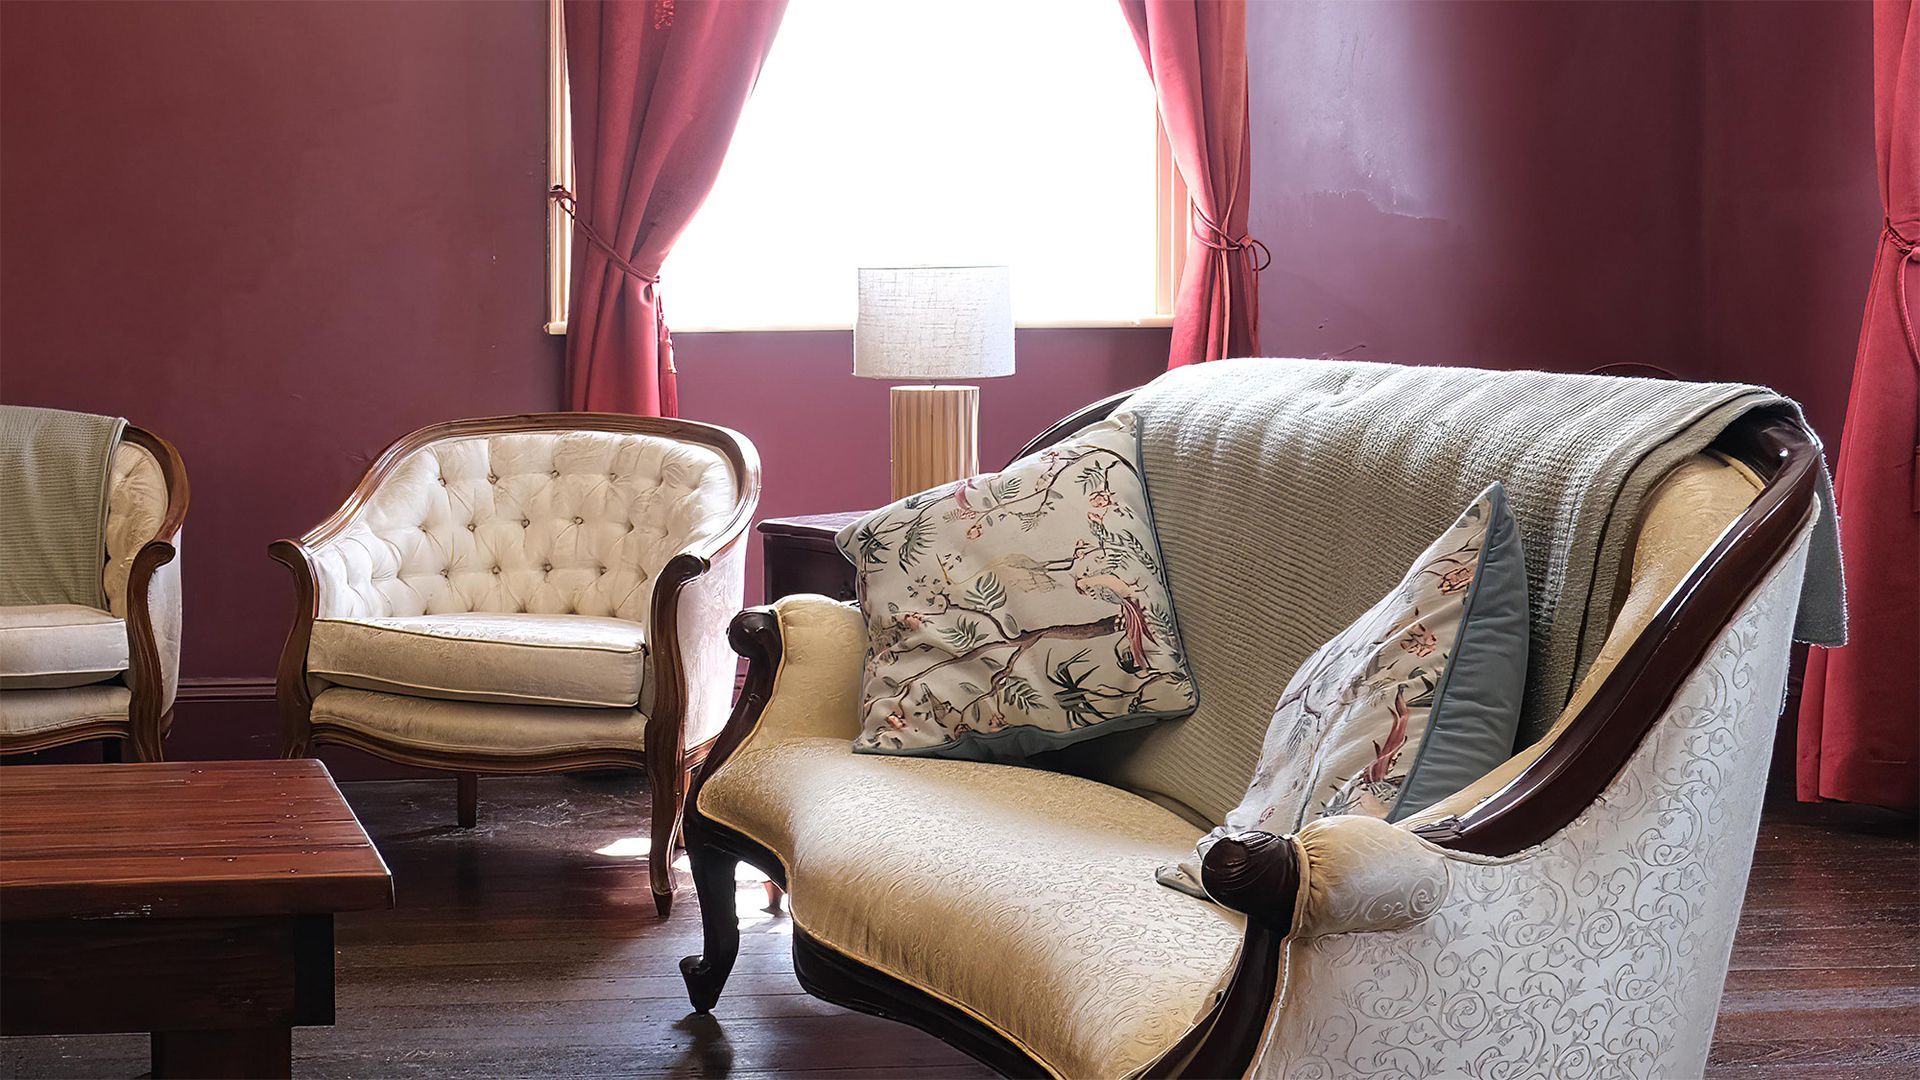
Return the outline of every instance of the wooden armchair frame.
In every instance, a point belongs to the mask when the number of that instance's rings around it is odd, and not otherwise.
[[[723,595],[725,576],[712,573],[715,566],[744,560],[750,524],[761,490],[760,458],[750,441],[733,430],[692,421],[608,413],[538,413],[452,421],[423,428],[398,439],[382,452],[341,507],[302,537],[273,541],[267,553],[291,571],[296,591],[294,615],[277,672],[277,697],[283,725],[282,757],[308,756],[319,744],[342,745],[400,763],[455,772],[458,783],[458,820],[465,827],[477,822],[477,779],[480,774],[532,774],[606,767],[643,768],[651,791],[650,879],[660,916],[670,913],[674,892],[671,866],[692,771],[704,761],[715,739],[685,744],[689,719],[711,719],[697,728],[717,730],[719,717],[727,715],[734,685],[732,664],[723,665],[726,679],[692,680],[690,657],[696,650],[717,648],[738,599]],[[321,598],[313,551],[354,524],[384,480],[413,452],[442,440],[505,434],[568,431],[647,435],[703,445],[723,455],[736,476],[736,501],[729,518],[712,538],[674,554],[658,574],[652,595],[647,643],[655,696],[645,724],[644,754],[622,746],[539,754],[445,753],[315,720],[306,662]]]
[[[0,736],[0,755],[24,753],[93,740],[106,740],[110,748],[129,743],[136,760],[162,761],[164,739],[174,720],[171,704],[164,701],[167,679],[149,605],[150,590],[155,572],[178,557],[177,540],[190,504],[190,485],[183,459],[171,442],[148,430],[129,424],[123,429],[122,440],[146,450],[157,462],[167,490],[167,505],[156,533],[137,551],[131,565],[126,592],[129,669],[125,676],[131,693],[127,718],[98,720],[15,737]]]
[[[1694,567],[1555,742],[1507,784],[1461,814],[1416,828],[1416,834],[1442,847],[1495,856],[1511,855],[1555,835],[1595,801],[1657,724],[1689,677],[1776,564],[1788,555],[1816,507],[1819,448],[1798,423],[1780,411],[1752,412],[1722,435],[1713,447],[1743,463],[1764,481],[1763,490]],[[1217,901],[1248,916],[1242,949],[1225,991],[1205,1017],[1146,1069],[1147,1078],[1243,1076],[1255,1056],[1274,999],[1300,883],[1299,852],[1292,838],[1250,831],[1223,839],[1211,848],[1202,867],[1206,886]],[[729,629],[733,647],[750,661],[746,684],[732,716],[694,781],[685,826],[703,923],[704,951],[680,964],[694,1009],[705,1013],[715,1005],[738,954],[739,935],[732,868],[736,860],[750,863],[785,888],[784,866],[773,851],[698,812],[700,785],[747,739],[770,701],[783,650],[779,622],[771,607],[743,610]],[[866,967],[794,928],[795,973],[804,989],[830,1002],[918,1026],[1008,1076],[1046,1076],[1047,1067],[1009,1039],[972,1016],[877,969]],[[1022,454],[1107,415],[1128,395],[1122,394],[1088,406],[1036,437]]]

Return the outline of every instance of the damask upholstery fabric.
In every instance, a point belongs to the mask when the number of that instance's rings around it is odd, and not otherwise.
[[[1259,1077],[1572,1075],[1638,1077],[1699,1076],[1705,1063],[1751,860],[1808,546],[1805,537],[1716,643],[1620,775],[1585,813],[1541,845],[1501,859],[1433,848],[1400,852],[1422,887],[1417,917],[1359,923],[1357,933],[1313,899],[1288,952],[1284,985],[1251,1075]],[[1356,883],[1339,902],[1340,910],[1365,911],[1375,891],[1393,908],[1406,893],[1404,880]],[[1432,855],[1444,861],[1444,886],[1437,883]]]
[[[1185,1033],[1213,1002],[1237,955],[1244,924],[1228,911],[1155,885],[1152,868],[1191,847],[1199,831],[1163,808],[1114,788],[1055,773],[954,760],[851,755],[846,745],[860,727],[860,662],[867,640],[860,612],[819,597],[788,597],[777,604],[784,651],[772,699],[756,731],[700,791],[700,811],[776,851],[786,866],[795,925],[828,946],[963,1009],[1017,1042],[1061,1077],[1116,1077],[1136,1072]]]
[[[561,708],[547,705],[516,705],[413,697],[332,686],[314,697],[312,719],[388,740],[443,753],[469,753],[498,758],[519,755],[539,756],[571,751],[586,752],[606,748],[645,751],[646,716],[632,709]]]
[[[1242,802],[1179,863],[1160,868],[1159,881],[1194,896],[1205,896],[1199,867],[1212,843],[1234,832],[1254,829],[1289,834],[1315,816],[1355,814],[1394,821],[1476,780],[1511,755],[1526,678],[1528,609],[1524,555],[1502,486],[1495,483],[1472,502],[1455,522],[1420,554],[1393,589],[1312,655],[1293,676],[1275,707],[1256,772]]]
[[[453,700],[607,708],[632,708],[639,704],[648,662],[644,626],[619,619],[572,615],[504,615],[464,613],[458,614],[365,619],[321,619],[314,622],[308,657],[308,672],[329,682],[371,690]]]
[[[95,721],[126,720],[132,693],[126,686],[109,682],[64,689],[42,689],[10,690],[0,694],[0,733],[11,737],[24,736]]]
[[[129,666],[129,647],[125,621],[113,614],[84,606],[63,604],[0,607],[0,689],[46,689],[81,686],[113,678]]]
[[[655,578],[673,556],[724,528],[736,503],[736,480],[726,459],[710,447],[660,436],[592,431],[514,433],[446,439],[421,448],[402,461],[371,496],[353,524],[313,553],[321,587],[321,618],[379,618],[473,612],[588,615],[646,622]]]
[[[863,729],[853,743],[856,752],[1009,761],[1192,711],[1196,700],[1158,550],[1144,481],[1139,469],[1137,423],[1124,411],[994,473],[913,495],[851,523],[837,536],[840,548],[855,565],[869,636],[863,693]]]

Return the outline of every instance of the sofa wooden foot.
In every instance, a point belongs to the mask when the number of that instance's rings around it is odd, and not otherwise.
[[[462,772],[457,774],[457,821],[461,828],[473,828],[477,823],[477,784],[478,776],[474,773]]]
[[[684,957],[680,966],[694,1011],[708,1014],[716,1004],[738,955],[740,941],[735,874],[739,859],[693,839],[689,844],[689,856],[701,917],[704,943],[702,955]]]

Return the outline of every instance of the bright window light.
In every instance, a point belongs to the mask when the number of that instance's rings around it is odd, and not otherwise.
[[[855,270],[860,266],[1006,264],[1012,268],[1015,318],[1022,324],[1129,323],[1156,313],[1156,132],[1153,89],[1124,19],[1112,0],[792,0],[712,193],[662,268],[662,291],[671,325],[680,330],[851,326],[855,309]]]

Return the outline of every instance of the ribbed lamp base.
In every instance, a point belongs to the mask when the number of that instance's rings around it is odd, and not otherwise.
[[[894,500],[979,473],[978,438],[979,387],[973,386],[943,385],[892,386],[889,405],[891,434],[892,496]]]

